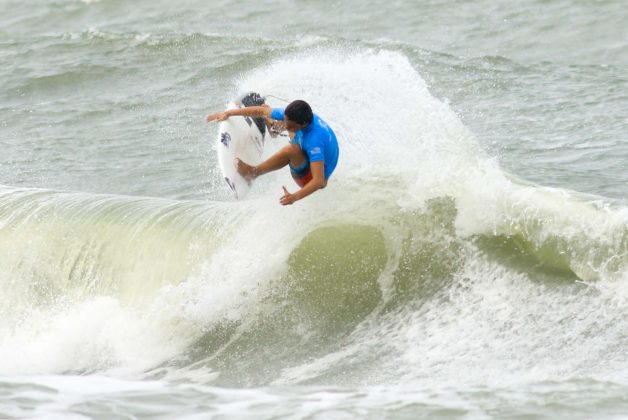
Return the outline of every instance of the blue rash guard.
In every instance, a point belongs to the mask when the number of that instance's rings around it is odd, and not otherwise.
[[[307,166],[309,169],[309,163],[319,161],[324,161],[324,176],[325,180],[329,179],[337,164],[339,153],[339,149],[336,137],[333,131],[321,118],[314,114],[312,123],[306,127],[296,132],[292,142],[299,145],[307,157]],[[274,120],[284,121],[285,117],[284,108],[273,108],[271,116]]]

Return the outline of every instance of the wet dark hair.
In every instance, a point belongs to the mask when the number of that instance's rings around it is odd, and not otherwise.
[[[285,109],[285,118],[290,120],[300,125],[308,125],[312,123],[313,119],[313,115],[312,110],[309,104],[302,100],[295,100],[288,105]]]

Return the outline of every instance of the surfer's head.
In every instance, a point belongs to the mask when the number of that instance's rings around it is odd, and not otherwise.
[[[290,131],[296,131],[307,126],[313,122],[313,116],[312,109],[308,103],[302,100],[295,100],[288,105],[285,109],[285,116],[286,128]]]

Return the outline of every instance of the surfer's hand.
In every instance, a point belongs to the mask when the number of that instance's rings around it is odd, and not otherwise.
[[[229,118],[229,115],[226,113],[228,112],[219,112],[221,113],[211,114],[206,117],[206,121],[208,122],[215,121],[223,121]]]
[[[297,199],[294,194],[292,194],[283,186],[284,195],[280,199],[280,204],[285,206],[286,205],[290,205],[294,203]]]

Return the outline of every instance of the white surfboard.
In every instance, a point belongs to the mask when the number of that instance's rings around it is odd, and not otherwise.
[[[250,165],[257,165],[261,162],[264,149],[265,126],[262,119],[236,116],[229,118],[219,124],[216,148],[220,167],[225,180],[237,199],[242,199],[249,192],[252,183],[241,176],[236,169],[235,159],[238,158]],[[233,101],[228,104],[227,109],[234,109],[243,106],[238,102]]]

